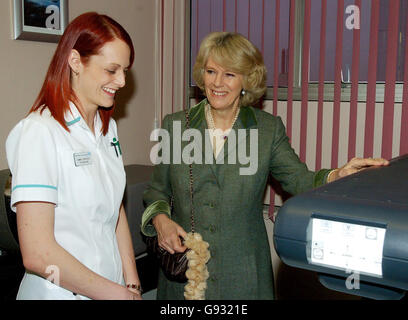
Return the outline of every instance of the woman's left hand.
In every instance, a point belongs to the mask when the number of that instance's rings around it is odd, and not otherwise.
[[[331,172],[329,177],[328,182],[332,182],[340,178],[344,177],[362,170],[372,166],[386,166],[390,163],[388,160],[381,158],[375,158],[377,159],[369,158],[353,158],[346,164],[342,167],[338,168]]]

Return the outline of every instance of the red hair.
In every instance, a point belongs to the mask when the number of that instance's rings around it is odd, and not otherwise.
[[[30,111],[30,113],[41,109],[41,113],[47,107],[56,121],[57,121],[69,132],[64,116],[69,107],[69,101],[73,101],[77,106],[80,102],[72,89],[71,82],[71,70],[68,61],[71,50],[74,49],[78,51],[81,57],[81,61],[85,64],[92,55],[97,55],[102,47],[108,42],[118,39],[122,40],[129,46],[130,52],[130,62],[129,69],[132,65],[134,60],[134,49],[132,41],[129,35],[121,25],[110,17],[93,12],[89,12],[81,15],[74,19],[67,27],[59,42],[56,50],[51,62],[42,87],[38,96]],[[99,108],[99,112],[102,122],[102,132],[105,136],[109,127],[109,121],[113,113],[115,105],[111,109]]]

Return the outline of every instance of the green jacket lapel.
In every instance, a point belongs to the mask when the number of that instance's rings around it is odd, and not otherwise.
[[[209,163],[209,159],[205,159],[211,157],[212,161],[209,165],[218,183],[219,183],[219,172],[220,166],[216,163],[220,164],[227,163],[228,159],[228,155],[232,152],[235,152],[236,156],[235,157],[237,163],[238,159],[238,145],[246,142],[251,129],[257,129],[257,122],[255,113],[252,107],[241,107],[239,115],[232,129],[234,130],[235,136],[235,141],[227,141],[224,145],[216,160],[214,158],[209,137],[206,131],[208,128],[205,116],[205,106],[208,102],[206,98],[198,104],[190,109],[189,113],[190,123],[190,128],[199,130],[203,138],[201,149],[203,162],[205,163]],[[241,130],[245,130],[245,135],[237,133]],[[206,149],[208,150],[206,155]]]
[[[208,133],[207,134],[208,127],[205,116],[205,107],[208,102],[206,98],[198,104],[191,108],[189,112],[190,126],[191,129],[195,129],[200,131],[202,139],[201,148],[202,158],[204,163],[209,165],[216,180],[219,185],[218,177],[216,173],[216,169],[214,156],[212,151],[211,142]]]
[[[239,115],[232,129],[235,134],[235,140],[228,138],[227,143],[224,144],[224,148],[227,148],[226,153],[224,149],[220,152],[219,157],[224,156],[224,162],[228,161],[228,157],[231,152],[235,152],[237,157],[238,153],[238,147],[241,143],[245,143],[250,132],[250,129],[257,129],[257,122],[254,110],[250,107],[241,107]],[[245,135],[238,133],[243,130],[245,130]]]

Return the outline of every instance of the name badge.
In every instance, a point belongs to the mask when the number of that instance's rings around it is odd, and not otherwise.
[[[92,163],[91,152],[82,152],[78,153],[75,153],[73,154],[75,166],[77,167],[91,165]]]

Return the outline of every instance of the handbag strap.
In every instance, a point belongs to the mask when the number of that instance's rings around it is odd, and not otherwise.
[[[192,163],[190,163],[189,166],[189,177],[190,195],[191,215],[191,231],[194,235],[195,231],[194,210],[193,199],[194,190],[193,185],[193,180]],[[190,125],[189,113],[188,110],[185,110],[186,124],[186,128],[189,129]]]

